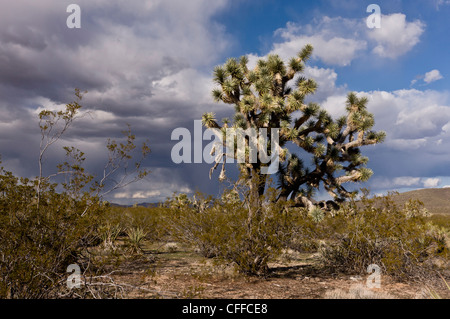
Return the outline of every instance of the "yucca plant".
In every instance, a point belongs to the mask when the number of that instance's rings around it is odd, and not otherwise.
[[[102,240],[102,244],[104,248],[108,248],[115,249],[115,247],[114,243],[122,232],[123,228],[118,224],[112,224],[108,221],[104,226],[100,227],[99,234],[100,239]]]
[[[147,236],[147,232],[141,227],[137,226],[139,227],[129,227],[126,232],[127,234],[130,245],[130,248],[133,253],[142,253],[141,243],[145,238]]]
[[[315,223],[319,223],[325,218],[325,214],[323,210],[322,209],[318,207],[314,207],[309,213],[309,215],[313,220]]]

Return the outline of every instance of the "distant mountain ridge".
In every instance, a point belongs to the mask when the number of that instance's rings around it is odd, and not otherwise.
[[[450,188],[430,188],[426,189],[422,189],[410,191],[398,194],[393,196],[393,200],[400,205],[406,202],[411,199],[415,199],[419,200],[424,203],[425,208],[427,208],[430,213],[435,214],[450,214]]]
[[[115,203],[111,203],[109,204],[113,207],[118,207],[129,208],[135,206],[135,205],[139,207],[145,207],[147,208],[158,207],[163,203],[158,202],[154,203],[142,202],[144,203],[140,203],[131,205],[124,205]]]
[[[394,200],[396,204],[401,205],[411,199],[417,199],[424,203],[425,208],[427,208],[430,213],[437,214],[450,214],[450,188],[430,188],[426,189],[422,189],[410,191],[402,193],[393,196],[393,200]],[[158,202],[154,203],[143,202],[143,203],[136,204],[136,206],[143,207],[157,207],[162,204]],[[122,204],[111,203],[111,206],[120,207],[133,207],[134,205],[120,205]]]

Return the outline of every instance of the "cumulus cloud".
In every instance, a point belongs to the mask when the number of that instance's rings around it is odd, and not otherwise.
[[[65,26],[65,2],[42,1],[38,6],[35,1],[23,1],[20,6],[10,3],[4,6],[0,16],[0,29],[5,30],[0,36],[1,69],[0,84],[17,88],[36,90],[35,83],[39,80],[40,88],[36,96],[42,95],[60,102],[67,98],[67,90],[73,90],[74,85],[88,89],[100,102],[109,103],[108,107],[119,113],[127,109],[141,110],[147,108],[154,91],[152,84],[186,69],[190,69],[213,62],[227,45],[226,36],[221,28],[210,20],[211,16],[224,5],[225,1],[218,1],[213,4],[200,0],[187,2],[179,1],[156,1],[148,2],[132,1],[125,3],[118,1],[82,1],[78,4],[82,7],[82,28],[77,30],[69,29]]]
[[[441,79],[444,77],[440,74],[439,70],[435,69],[429,72],[425,73],[424,77],[424,81],[427,83],[430,83]]]
[[[382,57],[392,58],[396,58],[410,51],[420,41],[420,37],[425,29],[425,25],[422,21],[418,20],[411,22],[406,21],[406,15],[399,13],[388,15],[382,15],[381,20],[381,28],[370,29],[367,33],[369,39],[375,41],[376,45],[373,49],[374,53]]]
[[[349,65],[356,56],[358,52],[366,48],[366,43],[362,41],[359,41],[347,38],[338,37],[334,37],[327,39],[326,37],[319,35],[314,36],[304,36],[294,37],[285,42],[276,44],[275,43],[273,52],[282,56],[295,56],[299,49],[308,44],[312,44],[315,49],[314,57],[318,58],[327,64],[332,65],[344,66]]]
[[[425,177],[403,176],[392,178],[384,177],[380,177],[374,178],[372,185],[378,190],[382,189],[383,190],[407,189],[422,188],[434,188],[438,187],[441,182],[441,178],[429,177]]]
[[[420,181],[420,178],[414,177],[403,177],[405,176],[401,177],[394,178],[393,183],[394,185],[399,186],[411,186],[418,185]]]
[[[425,82],[420,85],[424,86],[439,80],[444,78],[443,77],[440,72],[439,70],[435,69],[424,74],[418,75],[411,81],[411,87],[417,83],[417,82],[423,80],[421,81]]]
[[[300,48],[309,43],[313,45],[315,49],[313,57],[329,65],[342,66],[349,66],[354,59],[370,52],[381,58],[396,58],[405,54],[420,42],[420,37],[425,29],[425,24],[418,19],[412,22],[406,21],[406,15],[399,13],[381,16],[381,28],[368,29],[364,19],[353,19],[338,17],[324,17],[320,19],[316,19],[313,23],[304,25],[290,22],[283,28],[278,29],[275,34],[281,37],[281,41],[274,44],[272,52],[284,58],[290,57],[296,54]]]
[[[326,101],[330,96],[335,96],[343,94],[346,94],[347,89],[345,85],[340,85],[340,86],[336,84],[338,76],[334,69],[306,66],[303,75],[314,80],[317,83],[318,87],[313,97],[311,97],[315,102],[322,103]],[[342,109],[344,104],[341,104]]]
[[[432,90],[421,91],[414,89],[403,89],[390,92],[386,91],[381,91],[359,92],[369,97],[369,110],[373,112],[375,116],[377,128],[388,131],[388,140],[392,140],[396,139],[403,140],[420,140],[438,137],[442,135],[447,124],[450,120],[450,101],[448,92],[440,92]]]
[[[284,58],[295,56],[300,48],[307,44],[312,44],[315,49],[313,56],[330,65],[347,66],[362,51],[366,49],[367,45],[365,40],[355,39],[353,32],[348,31],[362,24],[356,20],[340,18],[335,18],[324,17],[316,22],[305,26],[293,23],[288,23],[285,28],[277,30],[275,34],[281,36],[283,42],[275,43],[273,48],[272,53],[277,54]]]
[[[401,151],[411,151],[418,150],[425,146],[427,143],[427,139],[423,138],[415,139],[407,139],[391,138],[386,141],[385,145],[396,150]]]
[[[441,6],[450,5],[450,0],[434,0],[435,4],[436,10],[439,10]]]
[[[441,181],[439,178],[427,178],[423,180],[423,184],[425,188],[434,188],[438,187],[438,186]]]

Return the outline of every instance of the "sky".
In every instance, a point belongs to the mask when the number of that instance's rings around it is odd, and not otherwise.
[[[106,142],[108,138],[120,140],[122,131],[130,124],[139,144],[148,139],[152,152],[142,165],[152,172],[143,180],[111,193],[107,199],[120,204],[161,201],[177,192],[192,193],[198,190],[216,196],[227,185],[217,181],[218,171],[209,179],[209,163],[174,163],[170,152],[178,141],[170,139],[175,128],[187,128],[194,136],[194,120],[200,120],[203,112],[215,112],[219,119],[233,115],[233,106],[213,102],[211,94],[213,69],[231,57],[247,55],[252,62],[274,53],[287,60],[309,43],[314,46],[314,53],[305,70],[305,76],[313,78],[319,86],[311,101],[317,102],[334,116],[344,115],[346,94],[351,91],[369,99],[368,110],[375,115],[375,130],[385,130],[387,137],[383,144],[362,148],[363,154],[369,157],[368,167],[375,171],[370,181],[354,186],[368,188],[374,193],[380,194],[392,190],[404,191],[422,188],[437,188],[450,186],[450,22],[450,0],[378,1],[350,0],[346,1],[196,0],[183,1],[179,0],[122,1],[114,0],[30,0],[12,1],[0,0],[0,152],[3,167],[18,175],[31,178],[38,175],[39,136],[38,113],[44,109],[58,110],[74,100],[74,88],[88,91],[81,103],[89,115],[77,121],[57,144],[52,145],[45,157],[44,176],[55,172],[57,163],[64,161],[62,146],[75,146],[86,153],[86,169],[99,177],[107,160]],[[72,14],[65,9],[72,3],[78,4],[81,10],[80,28],[67,28],[67,18]],[[380,28],[369,28],[367,6],[377,4],[381,11]]]

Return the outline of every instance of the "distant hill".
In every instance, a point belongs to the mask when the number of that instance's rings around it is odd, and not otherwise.
[[[427,189],[422,189],[397,194],[392,197],[396,204],[401,205],[411,199],[417,199],[424,203],[424,205],[430,213],[437,214],[450,214],[450,188],[431,188]],[[137,204],[137,206],[144,207],[157,207],[162,203],[147,203],[146,202]],[[114,203],[111,203],[111,206],[122,207],[133,207],[133,205],[122,205]]]
[[[425,208],[427,208],[430,213],[435,214],[450,214],[450,188],[431,188],[429,189],[423,189],[406,192],[393,196],[393,200],[398,204],[402,204],[406,202],[411,199],[417,199],[424,203]]]
[[[151,208],[154,207],[158,207],[162,204],[158,202],[156,203],[149,203],[145,202],[143,203],[136,204],[136,206],[141,207]],[[135,205],[123,205],[115,203],[111,203],[109,204],[113,207],[123,207],[125,208],[132,207]]]

